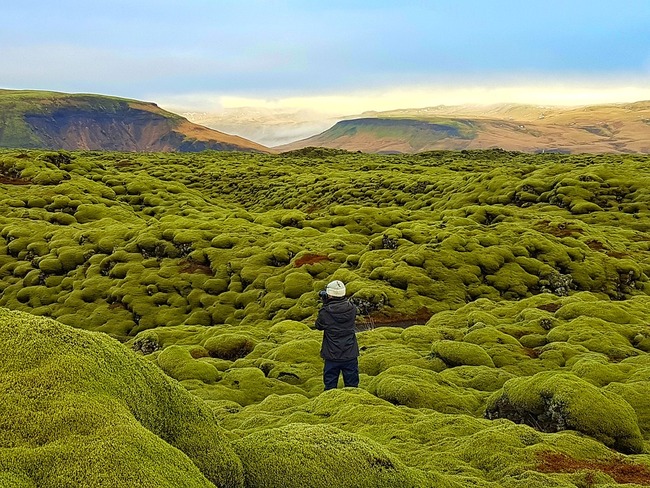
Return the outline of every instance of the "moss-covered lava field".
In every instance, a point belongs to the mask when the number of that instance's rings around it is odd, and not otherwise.
[[[0,474],[0,486],[17,487],[103,486],[354,487],[536,487],[649,486],[650,477],[650,156],[526,154],[498,150],[424,153],[416,155],[373,155],[310,148],[280,155],[209,152],[189,154],[86,152],[0,151]],[[358,310],[361,386],[323,392],[319,352],[322,333],[314,329],[319,292],[332,278],[344,281]]]

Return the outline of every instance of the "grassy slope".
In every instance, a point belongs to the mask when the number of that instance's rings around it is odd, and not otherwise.
[[[72,94],[44,91],[32,91],[0,90],[0,147],[48,148],[59,149],[59,147],[50,147],[51,142],[39,135],[25,118],[25,116],[49,116],[61,110],[75,110],[78,114],[91,119],[96,115],[116,117],[113,125],[118,124],[130,125],[138,113],[147,113],[159,120],[167,123],[167,132],[161,132],[157,137],[161,138],[176,133],[179,140],[186,145],[206,143],[221,144],[231,150],[241,149],[268,152],[267,148],[242,138],[226,134],[191,123],[181,116],[161,109],[152,103],[101,95],[83,94]],[[83,139],[90,136],[77,131],[70,135],[66,143],[80,149],[84,149],[88,142]],[[92,127],[90,137],[94,136],[101,139],[101,134],[92,134]],[[146,145],[145,141],[136,141],[135,144]],[[175,150],[170,146],[167,150]]]
[[[365,118],[348,120],[319,135],[281,147],[285,150],[311,146],[320,146],[369,152],[393,151],[411,153],[431,150],[503,148],[509,150],[530,152],[557,151],[572,153],[594,152],[601,153],[611,153],[650,152],[650,146],[647,141],[650,135],[650,107],[647,101],[629,104],[589,106],[576,108],[542,107],[515,105],[501,105],[489,107],[436,107],[425,109],[401,110],[367,113],[372,119]],[[443,130],[430,129],[423,138],[422,129],[415,127],[405,127],[406,120],[464,128],[462,138]],[[373,119],[377,122],[372,126],[368,121]]]
[[[0,306],[50,316],[75,327],[107,332],[141,353],[213,408],[222,426],[232,433],[248,486],[295,486],[349,485],[364,472],[369,487],[383,480],[386,486],[576,486],[647,482],[650,478],[648,448],[650,413],[647,405],[650,340],[646,321],[650,287],[647,156],[531,155],[493,151],[382,157],[315,150],[280,156],[206,153],[196,155],[0,152]],[[322,393],[319,332],[311,328],[317,308],[316,292],[334,277],[346,282],[355,302],[372,317],[376,327],[360,333],[361,389]],[[550,406],[570,431],[546,434],[496,417],[511,415],[542,428]],[[73,391],[94,391],[104,383],[91,376]],[[351,462],[332,475],[332,463],[343,456]],[[0,476],[23,478],[30,474],[16,469]],[[378,327],[392,323],[419,323],[409,328]],[[70,358],[86,354],[71,347]],[[59,391],[68,391],[72,385],[64,380]]]

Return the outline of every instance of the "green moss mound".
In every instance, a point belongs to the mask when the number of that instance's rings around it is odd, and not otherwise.
[[[16,486],[36,486],[49,487],[70,486],[179,487],[244,486],[241,463],[232,449],[224,430],[218,427],[211,410],[164,375],[157,368],[140,358],[106,335],[76,330],[46,318],[0,309],[0,339],[3,360],[0,365],[0,399],[2,420],[0,424],[0,471],[26,482]]]
[[[442,340],[434,343],[431,352],[431,356],[435,358],[439,358],[447,365],[451,367],[464,365],[471,366],[483,366],[494,367],[494,363],[488,354],[483,348],[476,344],[471,343]]]
[[[487,395],[475,390],[461,388],[446,380],[438,373],[411,366],[394,366],[379,374],[369,383],[368,390],[377,396],[394,404],[408,406],[414,408],[427,408],[445,413],[462,413],[475,414],[482,409],[482,398]]]
[[[224,333],[209,338],[204,345],[207,350],[212,357],[229,360],[234,360],[245,356],[252,352],[256,344],[254,339],[242,334],[228,333]]]
[[[281,428],[268,430],[248,435],[234,445],[244,465],[247,486],[262,486],[270,488],[329,488],[335,486],[357,487],[400,488],[424,486],[424,476],[406,467],[381,447],[374,442],[327,425],[291,424]]]
[[[514,378],[505,383],[503,389],[493,395],[489,400],[485,415],[489,418],[508,418],[519,423],[526,423],[547,432],[552,432],[569,429],[578,431],[597,439],[606,445],[625,453],[644,453],[643,440],[635,411],[621,396],[611,392],[601,390],[589,383],[573,375],[550,372],[543,372],[528,378]]]
[[[164,349],[157,357],[156,361],[163,371],[173,378],[179,380],[197,379],[206,383],[215,383],[219,378],[219,374],[216,368],[209,364],[196,359],[192,355],[190,348],[174,345]]]

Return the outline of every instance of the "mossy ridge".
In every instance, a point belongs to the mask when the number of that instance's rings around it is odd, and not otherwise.
[[[2,469],[18,475],[28,473],[37,486],[60,486],[59,481],[77,486],[99,485],[110,479],[122,486],[177,486],[179,482],[189,486],[242,486],[242,467],[230,446],[225,432],[216,425],[213,415],[207,408],[145,361],[135,357],[120,344],[104,335],[75,330],[54,321],[0,308],[0,332],[4,351],[2,369],[4,414]]]
[[[425,409],[414,409],[395,406],[360,389],[340,389],[329,391],[310,400],[290,395],[270,397],[263,402],[232,412],[219,414],[224,424],[242,437],[241,446],[263,438],[274,444],[284,442],[291,432],[298,435],[306,430],[306,426],[331,426],[375,442],[385,447],[404,464],[427,476],[435,476],[419,486],[510,486],[580,486],[580,475],[569,476],[544,469],[544,474],[535,471],[539,465],[539,457],[545,453],[561,453],[572,458],[612,464],[628,462],[595,440],[568,432],[553,434],[540,433],[527,426],[500,420],[493,421],[462,415],[443,414]],[[640,467],[644,466],[643,457],[637,458]],[[311,460],[305,460],[305,466],[311,466]]]
[[[482,409],[483,402],[487,398],[487,394],[467,388],[460,388],[440,377],[438,373],[411,366],[394,366],[378,374],[368,385],[368,390],[375,395],[396,405],[403,405],[415,408],[426,408],[439,411],[443,413],[459,413],[478,414]]]
[[[235,444],[238,453],[245,467],[247,486],[287,487],[319,487],[342,486],[375,487],[408,487],[433,486],[433,477],[404,466],[379,445],[371,441],[327,425],[292,424],[283,428],[266,430],[248,435]],[[444,484],[444,478],[435,476],[437,486],[454,486],[450,483]]]

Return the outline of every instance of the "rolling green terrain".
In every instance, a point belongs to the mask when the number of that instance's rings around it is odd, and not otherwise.
[[[494,150],[380,156],[312,148],[279,155],[208,152],[192,154],[0,150],[0,391],[0,485],[9,487],[109,486],[384,487],[565,487],[650,486],[650,213],[650,157],[642,155],[535,155]],[[313,328],[319,292],[331,279],[342,279],[359,310],[361,387],[322,392],[319,331]]]
[[[38,148],[43,149],[141,151],[195,152],[206,150],[219,150],[268,152],[267,148],[243,138],[226,134],[194,124],[180,116],[161,109],[156,104],[108,96],[88,94],[72,94],[44,91],[12,90],[0,89],[0,148]]]

